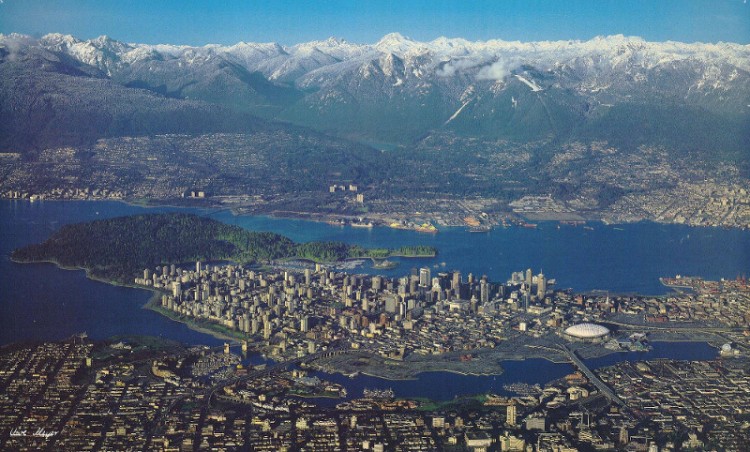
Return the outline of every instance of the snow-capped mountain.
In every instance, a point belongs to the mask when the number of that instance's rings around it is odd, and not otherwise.
[[[394,141],[410,140],[436,129],[447,128],[461,134],[519,139],[564,138],[580,134],[596,136],[619,125],[634,128],[670,117],[679,117],[683,124],[675,133],[723,123],[745,126],[750,118],[750,46],[730,43],[647,42],[640,38],[617,35],[578,41],[513,42],[496,40],[473,42],[458,38],[419,42],[393,32],[372,45],[355,44],[334,38],[288,46],[271,43],[239,43],[231,46],[209,45],[200,47],[122,43],[104,36],[90,40],[80,40],[68,35],[52,34],[36,39],[19,35],[0,35],[0,52],[4,61],[37,48],[98,70],[101,75],[125,87],[146,89],[166,97],[199,100],[223,105],[266,117],[285,120],[333,133]]]

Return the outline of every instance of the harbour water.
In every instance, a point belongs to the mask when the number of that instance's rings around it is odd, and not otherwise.
[[[288,236],[297,241],[333,240],[373,247],[395,247],[413,244],[431,245],[438,249],[438,257],[426,259],[400,259],[401,266],[390,270],[376,270],[366,267],[364,271],[392,276],[406,275],[412,267],[429,266],[433,272],[460,270],[465,279],[469,273],[479,276],[485,274],[493,281],[505,281],[512,272],[532,268],[535,274],[542,270],[548,278],[555,278],[559,288],[571,288],[580,292],[595,290],[654,295],[667,293],[668,289],[660,284],[658,277],[673,275],[699,275],[707,279],[732,278],[742,274],[750,274],[750,231],[692,227],[681,225],[665,225],[648,222],[613,226],[594,222],[590,229],[579,226],[558,226],[557,222],[543,222],[536,228],[498,228],[486,233],[471,233],[465,228],[442,228],[436,235],[382,227],[369,229],[334,226],[323,223],[258,216],[233,216],[228,210],[210,215],[215,219],[254,230],[270,230]]]
[[[377,272],[366,266],[357,270],[397,276],[408,273],[411,267],[429,266],[434,272],[458,269],[464,274],[487,275],[493,281],[504,281],[512,272],[531,268],[557,280],[558,286],[579,291],[599,290],[660,294],[668,290],[657,281],[660,276],[680,274],[702,276],[710,279],[729,278],[750,273],[750,231],[703,228],[647,223],[613,226],[594,224],[592,229],[543,223],[536,229],[511,228],[476,234],[461,228],[447,228],[434,235],[380,227],[369,229],[332,226],[328,224],[260,216],[233,216],[229,211],[209,212],[193,209],[178,209],[204,215],[253,230],[271,231],[286,235],[297,241],[334,240],[374,247],[395,247],[414,244],[434,245],[440,252],[436,258],[402,259],[399,268]],[[51,264],[16,264],[9,260],[9,252],[21,246],[42,241],[64,224],[139,213],[179,210],[171,207],[147,208],[116,202],[52,202],[0,201],[0,345],[22,341],[58,340],[83,331],[94,339],[129,334],[160,336],[192,344],[220,345],[222,341],[170,320],[142,307],[152,294],[148,291],[114,286],[87,279],[83,271],[61,270]],[[442,372],[421,374],[417,380],[394,382],[366,376],[353,379],[339,375],[327,377],[345,383],[351,395],[358,396],[363,388],[393,388],[398,396],[427,397],[444,400],[463,394],[483,392],[503,394],[502,385],[513,382],[542,383],[562,376],[574,370],[570,364],[554,364],[543,359],[504,362],[505,373],[500,376],[466,376]],[[625,359],[668,357],[684,359],[706,359],[716,356],[716,350],[703,343],[656,344],[651,352],[616,354],[587,363],[596,368]]]

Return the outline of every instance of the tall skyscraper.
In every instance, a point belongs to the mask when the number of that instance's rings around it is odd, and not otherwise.
[[[529,291],[530,290],[533,280],[533,274],[531,268],[528,268],[526,271],[526,283],[529,287]]]
[[[429,287],[429,286],[431,282],[431,273],[429,268],[424,268],[424,267],[420,269],[419,274],[419,286],[422,287]]]
[[[515,401],[511,401],[511,403],[507,406],[506,411],[506,421],[508,425],[515,426],[517,417]]]
[[[545,277],[543,273],[539,272],[541,273],[537,276],[537,296],[540,300],[544,299],[546,293],[547,287],[547,282]]]
[[[379,276],[373,276],[371,281],[373,290],[377,291],[381,290],[382,282],[382,278]]]

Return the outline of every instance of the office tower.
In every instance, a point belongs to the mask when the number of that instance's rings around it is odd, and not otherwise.
[[[420,287],[429,287],[431,280],[431,276],[430,269],[428,268],[421,268],[419,272],[419,283]]]
[[[202,263],[199,261],[197,261],[196,264],[196,273],[200,273],[202,269]]]
[[[394,296],[389,296],[385,298],[385,311],[391,313],[396,313],[398,308],[398,302],[396,297]]]
[[[409,282],[409,293],[411,294],[415,294],[417,291],[418,282],[417,279],[412,278]]]
[[[460,288],[461,282],[461,275],[460,271],[455,271],[453,272],[452,283],[451,287],[454,291],[458,292]]]
[[[537,276],[537,298],[541,300],[543,300],[545,296],[547,288],[547,282],[545,277],[543,273],[539,272],[541,273]]]
[[[377,291],[381,290],[382,282],[382,278],[379,276],[373,276],[371,281],[372,283],[372,289],[376,291]]]
[[[531,268],[530,268],[526,270],[526,276],[525,281],[526,283],[529,287],[530,288],[532,284],[533,276]]]

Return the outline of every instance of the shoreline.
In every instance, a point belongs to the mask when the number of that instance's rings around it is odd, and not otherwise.
[[[150,298],[139,308],[150,310],[172,321],[183,324],[194,331],[209,335],[217,339],[235,341],[242,340],[211,329],[190,321],[184,321],[160,311],[159,298],[162,293],[159,290],[133,284],[124,283],[114,280],[110,280],[92,275],[89,268],[64,266],[53,259],[48,259],[36,261],[23,261],[14,259],[10,257],[11,262],[19,264],[52,264],[61,270],[70,271],[84,271],[87,279],[98,282],[114,286],[142,290],[151,293]]]
[[[234,216],[264,216],[270,218],[289,219],[325,223],[330,219],[335,219],[340,217],[332,214],[313,212],[297,212],[282,210],[255,212],[249,212],[237,211],[241,209],[247,209],[247,206],[240,206],[228,207],[221,203],[212,203],[209,199],[209,205],[202,205],[186,203],[182,204],[165,200],[150,199],[140,200],[121,198],[82,199],[48,199],[44,198],[32,201],[28,198],[12,198],[0,195],[0,201],[23,201],[29,203],[54,202],[118,202],[130,206],[150,209],[157,208],[193,209],[206,211],[203,215],[213,214],[219,211],[228,211]],[[596,222],[606,226],[620,226],[648,222],[661,225],[675,225],[696,228],[711,228],[744,231],[750,230],[750,226],[737,226],[714,224],[696,224],[673,222],[649,218],[639,217],[627,220],[619,216],[613,218],[605,213],[573,213],[578,216],[585,222]],[[570,220],[547,219],[532,220],[533,221],[547,222],[560,224]],[[456,224],[443,226],[449,228],[462,228],[468,231],[470,227],[464,224]],[[501,214],[506,215],[517,215],[523,218],[527,218],[522,214],[515,213],[512,210]],[[535,214],[541,218],[547,215],[543,212],[528,212],[531,214]],[[378,227],[391,228],[387,225],[372,225]],[[437,222],[435,218],[428,217],[433,224]],[[406,212],[397,215],[407,216]],[[406,228],[407,232],[414,230]],[[494,229],[500,225],[493,225]],[[384,213],[378,215],[390,215]]]

